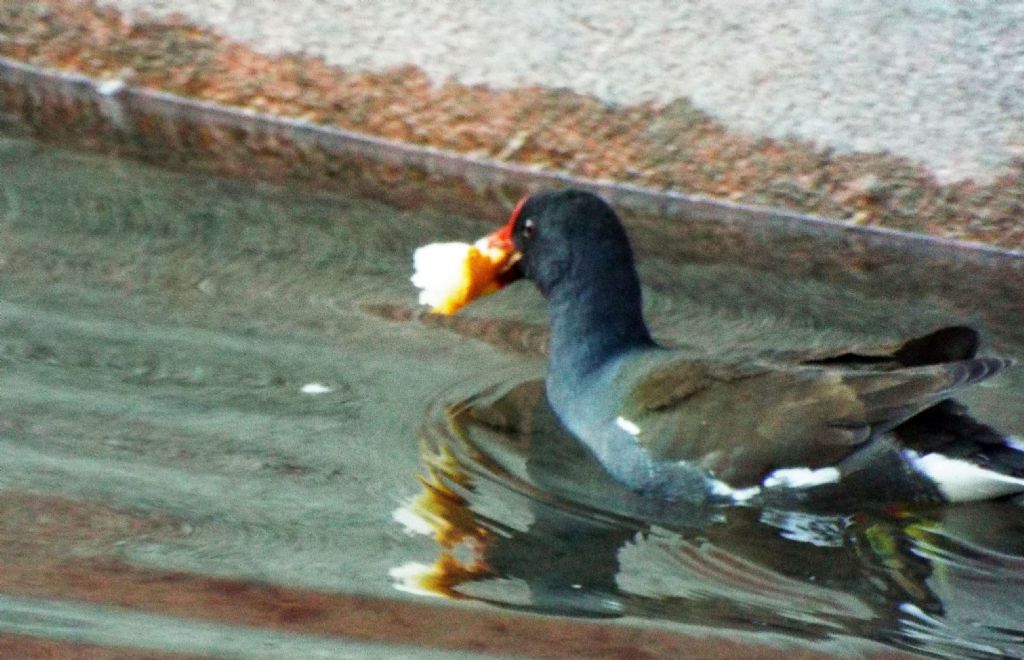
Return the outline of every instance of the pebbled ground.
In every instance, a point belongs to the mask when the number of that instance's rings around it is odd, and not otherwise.
[[[381,3],[311,0],[283,5],[274,2],[115,0],[104,3],[0,0],[0,54],[208,99],[433,146],[574,173],[821,214],[847,220],[1019,248],[1024,247],[1024,57],[1019,38],[1024,9],[1012,3],[984,2],[966,7],[942,3],[886,4],[735,2],[727,10],[711,2],[657,3],[568,2],[539,6],[515,0],[500,6],[443,2]]]

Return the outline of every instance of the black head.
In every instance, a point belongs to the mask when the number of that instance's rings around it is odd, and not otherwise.
[[[634,273],[634,263],[629,240],[617,215],[605,201],[593,193],[571,189],[538,193],[523,199],[513,212],[506,226],[493,235],[498,240],[512,243],[519,256],[516,266],[519,275],[533,281],[544,295],[549,296],[566,282],[580,283],[603,279],[599,274]]]

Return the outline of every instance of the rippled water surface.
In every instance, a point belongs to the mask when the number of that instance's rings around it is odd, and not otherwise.
[[[612,654],[601,643],[642,644],[653,654],[680,639],[717,640],[706,647],[727,656],[723,640],[770,649],[881,654],[893,649],[954,657],[1024,655],[1024,507],[1014,503],[833,513],[765,509],[681,510],[636,498],[615,484],[559,426],[542,399],[544,302],[526,285],[518,285],[448,321],[421,317],[408,278],[413,248],[437,239],[473,239],[502,220],[461,218],[267,186],[179,174],[8,138],[0,140],[0,589],[0,634],[185,653],[313,657],[482,651],[530,655]],[[666,342],[726,353],[892,339],[964,319],[944,300],[893,300],[869,289],[853,292],[728,267],[641,260],[651,325]],[[1024,379],[1020,367],[968,395],[972,411],[1010,432],[1024,435]],[[1023,317],[985,328],[989,350],[1024,359]]]
[[[1019,655],[1024,651],[1024,607],[1019,596],[1024,585],[1024,516],[1018,503],[988,503],[965,506],[831,512],[773,508],[681,509],[635,496],[607,477],[591,457],[561,429],[544,400],[541,380],[522,377],[434,409],[434,422],[423,431],[422,448],[428,474],[422,493],[398,511],[396,518],[435,536],[441,551],[433,564],[406,564],[394,572],[405,588],[541,611],[597,617],[635,617],[722,628],[777,631],[810,640],[826,640],[841,634],[886,641],[897,647],[953,657]]]

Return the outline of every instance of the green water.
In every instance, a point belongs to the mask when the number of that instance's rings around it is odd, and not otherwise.
[[[468,222],[427,214],[416,215],[377,205],[167,173],[128,162],[71,154],[16,140],[0,142],[3,182],[0,192],[0,375],[4,487],[101,501],[138,510],[167,513],[188,523],[189,531],[173,542],[124,549],[131,560],[218,574],[243,575],[333,589],[388,591],[383,575],[410,542],[386,521],[395,501],[415,491],[415,430],[436,385],[458,378],[469,361],[485,370],[509,359],[485,344],[441,340],[444,333],[386,321],[359,310],[362,303],[416,303],[407,281],[411,250],[440,231],[466,234]],[[328,386],[330,393],[309,396],[300,389],[311,382]]]
[[[399,599],[420,598],[394,591],[388,571],[411,560],[428,561],[436,552],[430,539],[408,535],[390,519],[396,507],[421,491],[415,476],[423,470],[417,439],[441,393],[459,382],[501,379],[511,366],[541,370],[544,358],[517,345],[514,323],[544,325],[544,301],[524,284],[480,302],[450,329],[379,311],[415,309],[415,293],[408,281],[414,247],[435,240],[471,240],[502,221],[405,210],[317,193],[168,172],[117,159],[72,153],[18,138],[0,140],[0,489],[91,502],[174,524],[169,532],[119,544],[115,554],[132,565]],[[656,334],[706,350],[738,351],[896,338],[956,320],[939,301],[892,301],[725,266],[698,266],[641,260],[649,312]],[[1024,434],[1024,387],[1017,373],[968,397],[977,412],[1017,434]],[[649,545],[634,546],[629,558],[633,593],[674,589],[669,582],[639,587],[647,561],[663,577],[667,569]],[[676,616],[686,584],[663,613],[655,596],[629,612],[640,619],[726,625],[731,615],[701,620]],[[1024,358],[1024,350],[994,327],[988,333],[999,349]],[[1011,548],[1022,543],[1014,529],[1000,539]],[[33,633],[65,637],[41,623]],[[311,383],[330,390],[318,395],[302,392]],[[767,622],[763,629],[785,633],[785,625]],[[872,627],[865,625],[842,631],[856,636]],[[180,651],[155,638],[149,646]],[[1020,507],[999,514],[1021,516]]]

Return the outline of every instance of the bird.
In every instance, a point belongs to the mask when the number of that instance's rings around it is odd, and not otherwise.
[[[769,352],[739,358],[699,355],[655,342],[644,318],[641,285],[630,240],[618,215],[600,196],[581,189],[544,190],[521,199],[505,224],[479,244],[507,255],[491,289],[500,289],[521,278],[532,282],[547,301],[550,331],[545,389],[549,405],[563,426],[583,443],[611,476],[640,495],[687,503],[743,503],[785,496],[808,502],[813,496],[915,502],[965,502],[1024,494],[1024,442],[974,419],[954,395],[997,374],[1012,364],[1009,358],[979,356],[980,334],[969,326],[949,326],[880,350],[840,352]]]

